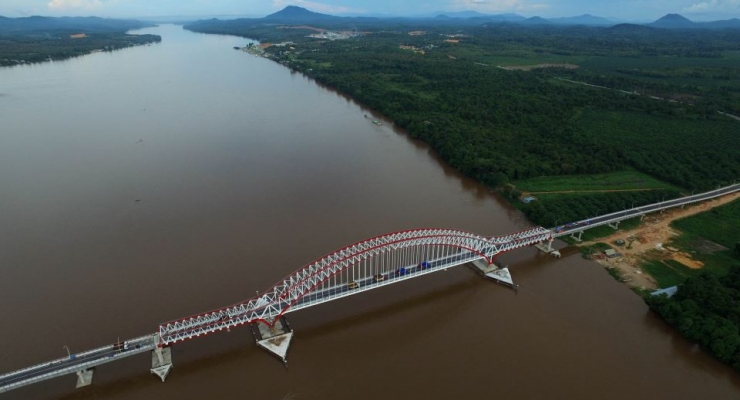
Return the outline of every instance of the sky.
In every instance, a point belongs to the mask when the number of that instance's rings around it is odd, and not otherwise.
[[[580,15],[588,13],[621,21],[651,21],[669,13],[679,13],[695,21],[740,18],[740,0],[0,0],[0,16],[17,17],[34,15],[57,16],[95,16],[119,18],[153,17],[158,16],[194,16],[198,17],[234,15],[259,17],[278,11],[288,5],[296,5],[318,12],[336,15],[417,15],[448,11],[472,10],[487,14],[506,13],[516,13],[526,16],[559,17]]]

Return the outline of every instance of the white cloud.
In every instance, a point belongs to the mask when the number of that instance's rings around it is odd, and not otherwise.
[[[685,7],[683,11],[687,13],[703,14],[725,12],[734,12],[736,13],[740,11],[740,0],[712,0],[708,1],[704,1],[699,3],[695,3],[688,7]]]
[[[488,12],[521,11],[525,11],[540,10],[549,8],[550,5],[538,3],[533,4],[523,0],[454,0],[452,3],[452,8],[458,10],[473,10],[481,12]]]
[[[305,0],[273,0],[273,5],[277,8],[282,8],[291,5],[302,7],[315,12],[328,13],[360,13],[365,11],[363,10],[342,6],[336,6]]]
[[[99,0],[52,0],[47,3],[48,8],[55,11],[74,10],[96,10],[101,8],[104,4]]]

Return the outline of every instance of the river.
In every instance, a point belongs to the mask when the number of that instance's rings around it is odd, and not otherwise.
[[[527,226],[527,221],[488,190],[464,178],[440,162],[426,146],[412,140],[386,120],[378,127],[363,116],[372,112],[278,64],[232,49],[247,39],[191,33],[171,24],[139,31],[162,35],[162,43],[50,63],[0,69],[0,350],[0,373],[66,355],[66,345],[73,353],[155,331],[160,322],[235,303],[264,290],[294,270],[338,248],[380,234],[417,227],[451,227],[487,235],[507,234]],[[500,257],[511,268],[519,293],[484,280],[466,267],[455,268],[287,315],[296,333],[287,367],[256,347],[248,329],[242,328],[173,346],[174,369],[164,384],[149,373],[149,357],[140,356],[97,368],[92,386],[75,391],[72,375],[0,395],[4,399],[367,399],[390,398],[429,399],[471,398],[566,399],[736,399],[740,393],[740,377],[675,334],[646,308],[641,299],[595,264],[583,260],[570,249],[560,261],[527,248]]]

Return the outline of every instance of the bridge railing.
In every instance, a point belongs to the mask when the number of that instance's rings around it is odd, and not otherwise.
[[[667,200],[656,203],[640,206],[629,209],[614,212],[556,227],[551,229],[554,237],[558,237],[604,225],[610,224],[643,215],[648,213],[690,204],[707,200],[740,191],[740,184],[734,184],[706,192],[673,199]]]

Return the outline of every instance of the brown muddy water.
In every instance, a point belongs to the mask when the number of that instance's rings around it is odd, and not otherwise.
[[[242,301],[320,256],[362,239],[397,230],[422,227],[451,227],[491,236],[521,229],[528,223],[495,196],[441,164],[425,146],[410,140],[387,121],[379,128],[363,116],[372,112],[273,62],[232,49],[247,39],[189,33],[175,25],[143,30],[164,36],[161,44],[87,56],[63,62],[0,69],[0,373],[66,355],[65,345],[76,352],[155,331],[160,322]],[[296,334],[286,367],[256,347],[248,329],[240,328],[174,346],[174,369],[164,384],[149,373],[149,357],[140,356],[97,368],[92,387],[74,390],[75,376],[67,376],[1,395],[2,399],[442,399],[461,398],[546,399],[739,399],[739,376],[674,334],[626,287],[614,281],[602,268],[573,254],[557,261],[528,248],[501,256],[521,286],[518,293],[482,279],[463,266],[288,315]]]

